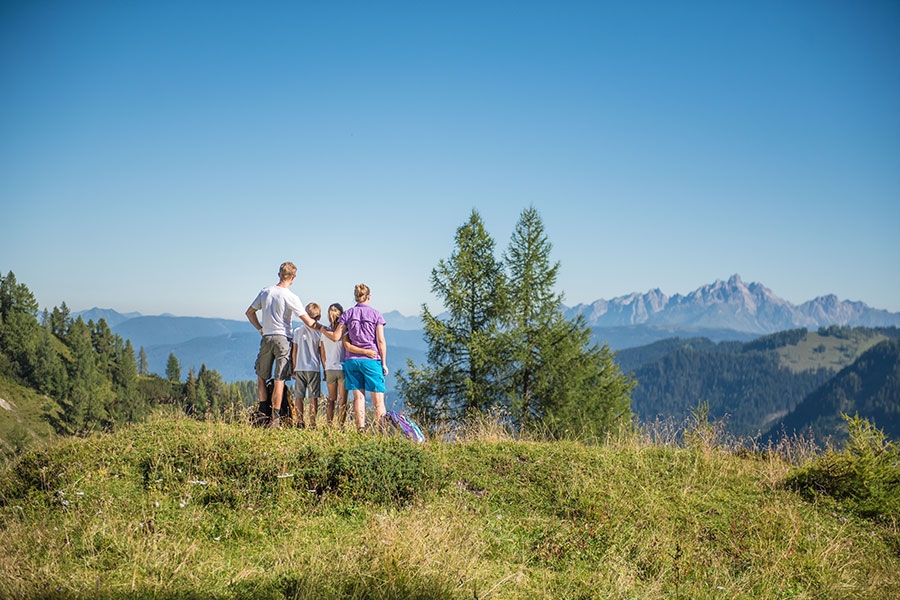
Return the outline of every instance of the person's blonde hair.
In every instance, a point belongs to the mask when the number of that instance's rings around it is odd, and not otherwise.
[[[369,297],[370,293],[370,289],[365,283],[360,283],[355,286],[354,295],[356,302],[363,302]]]
[[[297,272],[297,268],[295,264],[291,262],[285,262],[280,265],[279,270],[279,275],[281,282],[295,277]]]
[[[319,304],[312,302],[307,304],[305,308],[307,314],[314,320],[318,320],[321,316],[321,309]]]
[[[337,328],[338,321],[344,310],[341,304],[337,303],[334,303],[329,306],[328,313],[329,320],[333,331]],[[333,317],[333,312],[336,313]]]

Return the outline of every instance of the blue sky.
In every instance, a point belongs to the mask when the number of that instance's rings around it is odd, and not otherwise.
[[[896,2],[288,2],[86,2],[8,1],[0,4],[0,272],[13,271],[45,307],[92,308],[239,319],[260,288],[275,282],[278,263],[292,259],[301,269],[294,289],[305,302],[351,304],[354,283],[369,283],[375,307],[411,314],[440,305],[430,292],[430,269],[452,253],[455,230],[476,208],[501,253],[523,208],[538,208],[561,270],[558,285],[568,305],[657,288],[672,296],[738,273],[796,304],[827,293],[900,312],[900,5]]]

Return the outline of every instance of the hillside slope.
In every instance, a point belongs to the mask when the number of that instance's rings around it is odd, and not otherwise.
[[[783,485],[793,469],[778,458],[739,458],[709,446],[665,447],[626,435],[598,448],[574,442],[527,442],[504,438],[496,427],[466,432],[456,444],[433,440],[424,445],[348,432],[251,429],[245,425],[160,418],[113,434],[66,440],[29,454],[0,475],[0,597],[36,598],[361,598],[376,599],[687,598],[886,598],[900,595],[900,558],[890,544],[897,539],[896,528],[859,518],[826,501],[809,503]]]
[[[773,425],[769,438],[782,434],[809,433],[820,442],[831,441],[840,443],[847,439],[847,426],[840,414],[857,415],[878,425],[890,439],[900,440],[900,340],[893,339],[880,342],[871,348],[827,383],[804,399],[791,413]]]
[[[28,388],[24,387],[5,377],[0,376],[0,461],[11,458],[33,444],[53,439],[57,436],[51,422],[55,419],[59,419],[61,414],[60,408],[55,401]]]
[[[712,419],[724,418],[729,432],[739,436],[754,436],[764,433],[789,414],[808,396],[824,385],[842,369],[851,365],[875,345],[900,335],[898,328],[856,328],[832,327],[815,332],[799,329],[777,332],[745,343],[723,342],[715,344],[704,338],[664,340],[648,346],[619,351],[617,359],[623,368],[634,373],[637,383],[632,395],[632,409],[642,421],[671,418],[677,421],[686,417],[700,404],[707,404]],[[883,413],[875,417],[875,423],[892,433],[896,427],[897,417]],[[839,425],[839,418],[827,421],[833,425]],[[885,417],[893,421],[882,423]]]

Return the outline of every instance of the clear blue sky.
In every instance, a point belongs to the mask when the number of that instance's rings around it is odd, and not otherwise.
[[[569,305],[658,288],[672,296],[738,273],[796,304],[827,293],[900,312],[900,3],[895,1],[575,2],[128,2],[11,0],[0,4],[0,272],[13,271],[45,307],[92,308],[239,319],[260,288],[275,282],[278,263],[292,259],[301,269],[294,289],[304,301],[352,303],[353,284],[367,282],[376,308],[417,315],[421,303],[440,308],[430,291],[430,269],[452,253],[455,231],[477,207],[501,253],[523,208],[533,204],[540,212],[560,268],[559,287]]]

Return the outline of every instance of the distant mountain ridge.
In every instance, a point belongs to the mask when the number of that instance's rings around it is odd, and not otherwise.
[[[876,327],[900,325],[900,314],[871,308],[861,302],[842,301],[833,295],[823,296],[796,306],[780,298],[760,283],[745,284],[737,274],[725,281],[717,280],[686,295],[668,296],[658,289],[571,307],[562,306],[564,314],[570,318],[583,314],[591,328],[593,341],[599,344],[607,343],[615,352],[674,337],[746,342],[761,335],[799,327],[814,328],[835,325]],[[131,341],[136,351],[144,346],[152,371],[163,372],[169,352],[174,353],[185,366],[203,364],[220,371],[226,381],[251,378],[257,335],[245,319],[222,319],[198,317],[177,317],[170,315],[147,316],[136,313],[121,314],[112,309],[95,308],[72,314],[88,320],[105,319],[114,332]],[[424,362],[427,346],[423,339],[423,325],[419,316],[405,316],[397,311],[385,312],[389,361],[392,372],[405,366],[405,358],[412,358],[418,363]]]
[[[590,304],[580,304],[563,310],[569,319],[582,314],[592,328],[601,328],[643,325],[656,325],[733,330],[747,333],[764,334],[801,327],[814,328],[833,325],[877,327],[900,326],[900,314],[872,308],[859,301],[841,301],[833,294],[819,297],[796,306],[776,295],[761,283],[745,284],[736,273],[726,281],[718,280],[685,295],[677,294],[670,297],[657,288],[642,294],[636,292],[609,300],[600,299]]]

